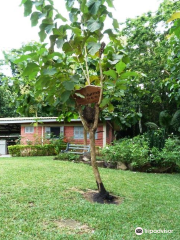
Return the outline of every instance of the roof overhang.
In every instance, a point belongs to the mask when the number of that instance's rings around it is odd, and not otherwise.
[[[42,123],[40,122],[44,123],[47,122],[45,123],[54,122],[59,122],[57,117],[40,117],[36,118],[30,117],[26,117],[22,118],[0,118],[0,125],[15,124],[32,123],[36,123],[34,122]],[[78,119],[71,119],[70,123],[71,122],[79,122],[82,120]],[[107,121],[111,120],[111,118],[105,118],[106,122]],[[64,122],[64,120],[59,121],[62,122]]]

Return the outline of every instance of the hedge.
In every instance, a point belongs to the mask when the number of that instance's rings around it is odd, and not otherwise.
[[[9,154],[13,156],[49,156],[56,155],[55,150],[55,148],[53,144],[47,144],[43,145],[20,145],[8,146]]]

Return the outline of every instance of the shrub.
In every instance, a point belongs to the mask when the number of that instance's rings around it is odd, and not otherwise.
[[[106,161],[116,162],[121,161],[125,163],[129,163],[130,161],[130,153],[129,149],[131,144],[131,139],[124,139],[118,142],[114,142],[114,145],[110,146],[108,146],[105,148],[101,150],[101,154],[104,156]]]
[[[172,137],[174,138],[168,138],[165,143],[165,146],[162,153],[162,157],[165,165],[174,164],[178,165],[180,168],[180,140],[176,137]]]
[[[20,146],[22,145],[15,145],[11,146],[8,146],[9,155],[10,154],[13,156],[21,156],[21,147]]]
[[[40,145],[20,145],[8,146],[9,153],[13,156],[50,156],[55,155],[55,149],[53,144],[46,144],[42,146]]]
[[[164,148],[160,149],[160,145],[153,146],[152,148],[149,148],[149,142],[147,138],[143,136],[138,136],[131,139],[122,139],[121,141],[115,142],[113,146],[109,146],[102,150],[102,153],[106,160],[112,162],[122,162],[128,166],[129,166],[129,169],[134,170],[152,172],[173,171],[177,165],[178,166],[176,170],[180,171],[179,170],[180,164],[180,140],[176,137],[169,137],[165,142]]]
[[[102,150],[102,153],[105,157],[107,161],[120,162],[122,162],[126,164],[130,164],[130,163],[135,166],[143,166],[147,161],[149,149],[148,146],[148,141],[142,136],[138,136],[131,139],[122,139],[121,141],[115,142],[113,146],[109,146]]]
[[[80,157],[79,154],[65,153],[61,153],[57,155],[54,159],[55,160],[63,160],[74,161],[72,160],[77,161],[81,158]]]
[[[50,143],[54,145],[55,151],[57,155],[61,152],[61,150],[67,149],[66,148],[67,144],[65,143],[63,138],[61,137],[57,138],[59,139],[52,139],[54,138],[50,139]]]
[[[152,149],[154,147],[158,148],[159,150],[163,149],[165,145],[165,141],[167,137],[167,135],[165,129],[161,128],[160,129],[152,130],[147,131],[144,135],[147,139],[149,144],[150,149]]]

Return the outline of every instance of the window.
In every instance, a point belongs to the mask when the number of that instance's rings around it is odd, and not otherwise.
[[[34,127],[32,126],[26,126],[25,129],[25,133],[34,133]]]
[[[46,137],[47,139],[54,138],[59,138],[59,136],[63,136],[64,134],[64,128],[63,126],[61,127],[45,127],[45,131]]]
[[[84,139],[84,131],[83,127],[74,127],[74,139]]]
[[[74,139],[84,139],[84,128],[81,126],[77,126],[79,127],[74,127]],[[96,131],[95,138],[96,140],[97,138],[97,133]],[[89,132],[87,135],[87,138],[89,138]]]

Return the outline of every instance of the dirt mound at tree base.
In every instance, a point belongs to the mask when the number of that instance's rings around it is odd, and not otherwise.
[[[108,204],[114,204],[118,205],[122,203],[123,201],[123,199],[119,197],[115,196],[109,194],[109,196],[104,196],[98,193],[100,192],[93,190],[89,190],[87,191],[83,194],[83,196],[84,198],[89,201],[93,203]]]

